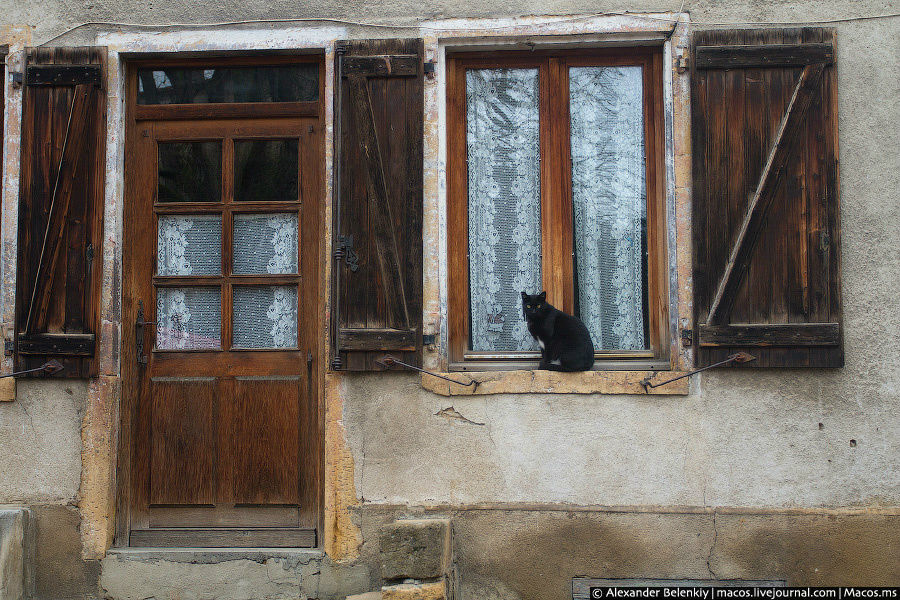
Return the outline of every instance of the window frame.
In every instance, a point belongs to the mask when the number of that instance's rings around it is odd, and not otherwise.
[[[637,368],[641,363],[670,361],[670,345],[666,200],[665,134],[663,104],[663,46],[648,46],[581,49],[447,53],[447,167],[449,358],[449,370],[536,369],[539,352],[493,353],[472,352],[470,348],[470,326],[468,243],[468,205],[466,141],[465,70],[479,68],[537,68],[539,72],[542,280],[551,304],[571,314],[575,308],[573,218],[568,90],[568,68],[582,66],[641,66],[643,75],[647,230],[647,304],[649,327],[648,350],[595,352],[594,370]]]

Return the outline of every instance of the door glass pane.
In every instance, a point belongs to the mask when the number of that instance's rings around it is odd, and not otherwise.
[[[187,215],[185,216],[160,216],[158,222],[158,241],[157,274],[164,276],[204,275],[221,275],[221,215]]]
[[[176,350],[205,349],[219,349],[221,345],[221,314],[220,287],[199,287],[165,288],[157,288],[157,326],[156,345],[157,349]]]
[[[595,350],[633,350],[646,348],[646,206],[642,71],[640,66],[620,67],[577,67],[569,70],[570,90],[571,139],[575,258],[578,312],[591,333]]]
[[[219,202],[221,197],[222,148],[220,141],[208,141],[204,142],[162,142],[158,144],[158,202]]]
[[[233,347],[238,348],[295,348],[297,344],[297,288],[293,286],[236,286],[233,292],[233,309],[234,313],[233,330]]]
[[[259,201],[299,201],[298,172],[299,143],[297,139],[282,139],[280,140],[256,140],[234,141],[234,174],[235,200],[240,202]]]
[[[290,102],[315,101],[318,96],[318,64],[309,63],[298,65],[198,68],[194,67],[155,69],[142,69],[138,71],[138,104],[179,104],[257,102]]]
[[[294,274],[298,272],[298,215],[289,213],[276,214],[234,214],[234,228],[233,273],[241,275],[248,274]]]
[[[542,289],[541,265],[539,116],[538,69],[479,69],[466,71],[467,149],[468,165],[469,271],[471,326],[471,348],[476,351],[525,351],[538,349],[522,316],[520,292],[537,293]]]

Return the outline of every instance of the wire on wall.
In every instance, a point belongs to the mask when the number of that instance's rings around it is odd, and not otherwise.
[[[106,21],[93,21],[82,23],[70,28],[40,44],[45,46],[77,30],[87,27],[112,27],[157,29],[180,28],[205,28],[255,24],[292,23],[330,23],[363,27],[390,29],[408,29],[450,32],[455,28],[424,24],[394,24],[362,21],[325,17],[296,17],[298,18],[253,19],[200,23],[133,23]],[[900,12],[806,21],[735,21],[729,22],[691,21],[691,25],[718,26],[761,26],[784,25],[818,25],[900,17]],[[526,23],[531,26],[548,25],[586,20],[607,16],[628,16],[641,19],[654,20],[678,24],[677,18],[636,13],[625,11],[608,11],[608,12],[585,14],[572,16],[550,17],[543,21]],[[521,27],[523,24],[514,24],[483,27],[465,28],[469,30],[498,31]],[[686,0],[682,0],[678,13],[683,12]]]

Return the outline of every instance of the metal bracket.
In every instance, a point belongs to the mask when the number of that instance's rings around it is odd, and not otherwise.
[[[24,79],[24,74],[21,72],[9,72],[9,80],[13,87],[22,87]]]
[[[689,69],[689,58],[683,54],[678,56],[676,66],[676,68],[679,73],[683,73]]]
[[[436,72],[436,61],[425,61],[424,64],[424,76],[432,80],[435,76]]]
[[[689,328],[681,328],[681,336],[682,346],[688,347],[692,346],[693,342],[693,330]]]
[[[12,356],[15,351],[15,341],[7,338],[4,342],[4,354],[7,356]]]
[[[353,235],[345,236],[341,235],[338,239],[338,245],[334,252],[334,256],[338,263],[343,259],[352,272],[359,271],[359,257],[353,247]]]
[[[422,342],[423,346],[428,346],[436,344],[436,334],[423,334],[422,338]]]

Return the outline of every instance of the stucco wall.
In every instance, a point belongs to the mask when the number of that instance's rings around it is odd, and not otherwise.
[[[588,505],[648,505],[776,507],[900,506],[900,371],[895,358],[900,350],[900,304],[895,293],[900,276],[900,159],[895,147],[900,135],[900,18],[836,22],[838,51],[843,281],[846,368],[828,371],[717,372],[698,376],[688,397],[548,395],[504,395],[448,399],[422,390],[415,375],[351,375],[339,377],[329,389],[342,397],[342,431],[351,451],[356,497],[366,504],[427,504],[564,503]],[[422,19],[635,11],[675,11],[681,2],[454,0],[426,4],[408,1],[295,3],[283,1],[233,0],[208,4],[109,0],[73,1],[0,0],[2,22],[34,26],[32,43],[42,43],[87,20],[156,24],[321,16],[371,22],[412,24]],[[22,382],[17,402],[0,404],[0,503],[68,503],[78,499],[81,472],[82,421],[88,386],[78,382]],[[765,1],[728,2],[686,0],[694,29],[729,21],[773,23],[900,12],[898,1]],[[97,35],[116,27],[84,27],[52,42],[60,44],[94,43]],[[357,38],[415,34],[413,30],[350,27],[347,32]],[[475,424],[434,414],[450,406]]]

